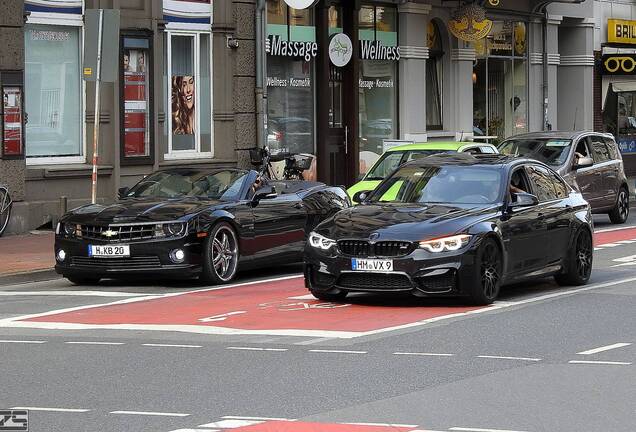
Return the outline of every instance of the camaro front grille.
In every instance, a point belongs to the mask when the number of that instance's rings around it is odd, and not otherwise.
[[[147,240],[155,238],[155,232],[156,224],[139,224],[137,225],[109,226],[87,225],[81,225],[81,238],[89,240],[96,240],[108,242],[126,242]]]
[[[339,287],[357,290],[373,290],[390,291],[409,290],[414,287],[407,276],[402,274],[390,274],[368,273],[345,273],[340,276],[337,284]]]
[[[413,250],[413,243],[409,242],[393,241],[383,241],[375,243],[371,243],[363,240],[342,240],[338,242],[338,248],[342,254],[354,257],[399,257],[409,255]]]
[[[101,268],[114,271],[123,270],[141,270],[161,268],[161,263],[158,256],[135,256],[137,257],[117,258],[102,258],[80,257],[71,257],[71,266],[79,268]]]

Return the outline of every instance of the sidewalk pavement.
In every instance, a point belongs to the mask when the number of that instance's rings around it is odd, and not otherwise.
[[[0,277],[24,273],[29,273],[44,270],[50,270],[54,267],[55,263],[53,248],[54,246],[54,233],[45,231],[39,232],[35,231],[30,234],[0,237]]]

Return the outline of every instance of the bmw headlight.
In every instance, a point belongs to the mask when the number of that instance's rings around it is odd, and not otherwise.
[[[472,236],[466,234],[464,235],[458,235],[425,241],[422,241],[419,243],[420,247],[433,253],[438,253],[448,251],[456,251],[464,247],[469,243]]]
[[[311,232],[309,236],[309,243],[312,247],[327,251],[336,245],[336,241],[323,236],[315,232]]]

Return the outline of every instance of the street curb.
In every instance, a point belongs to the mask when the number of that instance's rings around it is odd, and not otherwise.
[[[54,269],[50,268],[51,269],[41,269],[32,271],[15,273],[6,275],[0,275],[0,286],[4,286],[34,282],[53,280],[60,278],[61,276],[56,273]]]

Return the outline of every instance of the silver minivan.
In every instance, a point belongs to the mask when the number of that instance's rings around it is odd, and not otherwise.
[[[573,187],[581,192],[596,214],[608,213],[612,223],[623,224],[629,216],[629,190],[620,152],[613,135],[586,131],[549,131],[523,134],[514,136],[502,142],[498,147],[500,153],[534,158],[549,165],[556,171]]]

